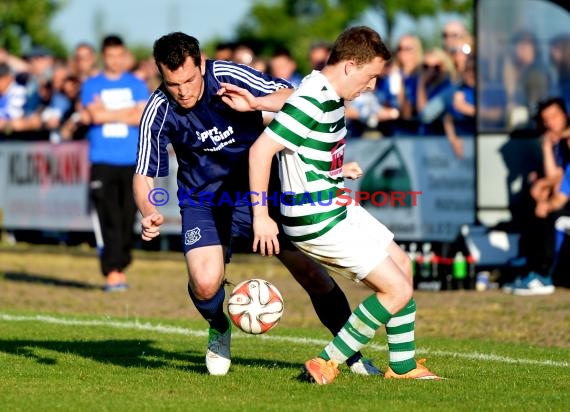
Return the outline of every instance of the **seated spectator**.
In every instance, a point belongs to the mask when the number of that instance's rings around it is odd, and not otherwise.
[[[532,174],[528,177],[532,182],[530,193],[535,206],[526,219],[522,223],[519,246],[519,256],[525,258],[524,274],[502,287],[505,292],[520,295],[528,295],[551,294],[554,290],[552,279],[552,273],[557,252],[562,244],[556,237],[555,221],[562,215],[570,215],[570,209],[567,204],[569,189],[567,180],[570,176],[570,123],[563,100],[559,98],[553,98],[540,103],[538,116],[543,134],[542,152],[543,158],[543,170]]]
[[[24,107],[26,100],[26,91],[25,87],[17,83],[14,75],[9,65],[5,62],[0,62],[0,139],[9,137],[13,130],[13,126],[12,122],[24,116]]]

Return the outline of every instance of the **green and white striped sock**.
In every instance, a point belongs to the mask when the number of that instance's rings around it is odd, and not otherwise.
[[[345,362],[346,359],[358,351],[374,337],[376,331],[382,324],[386,324],[392,316],[383,306],[378,300],[375,293],[364,300],[351,315],[349,319],[337,335],[325,348],[319,356],[326,360],[332,359],[336,361],[340,364]]]
[[[416,367],[415,354],[415,334],[414,332],[415,326],[416,306],[413,297],[408,304],[399,312],[392,317],[386,324],[386,328],[389,354],[389,364],[391,369],[398,374],[405,374]]]

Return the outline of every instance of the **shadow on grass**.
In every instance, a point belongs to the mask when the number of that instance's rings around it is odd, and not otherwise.
[[[39,364],[48,365],[55,365],[59,362],[57,356],[49,357],[44,351],[54,351],[67,355],[71,354],[102,363],[125,367],[158,368],[172,368],[202,374],[207,374],[205,363],[205,353],[196,351],[174,352],[166,351],[153,347],[153,341],[145,340],[118,340],[80,341],[76,342],[47,340],[0,340],[0,352],[19,356],[34,360]],[[299,369],[299,364],[268,359],[232,357],[232,364],[270,368]]]
[[[69,280],[42,275],[25,273],[6,272],[2,275],[0,272],[0,277],[8,281],[19,282],[32,283],[56,286],[89,290],[102,289],[101,285],[95,285],[85,282],[73,280]]]

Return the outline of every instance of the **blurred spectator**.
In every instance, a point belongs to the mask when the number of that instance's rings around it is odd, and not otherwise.
[[[96,210],[101,229],[104,245],[100,255],[101,270],[106,279],[105,290],[110,291],[124,290],[128,285],[124,271],[132,261],[131,251],[133,244],[133,228],[136,208],[133,200],[132,179],[135,167],[138,138],[138,127],[149,92],[145,83],[129,72],[124,71],[128,64],[128,51],[120,37],[112,35],[105,37],[102,43],[103,71],[97,75],[86,80],[81,91],[81,104],[91,122],[88,133],[89,145],[89,159],[91,163],[91,174],[90,187],[91,199]]]
[[[78,78],[73,75],[70,75],[66,77],[62,86],[62,93],[68,98],[71,103],[70,109],[63,114],[60,124],[59,135],[62,141],[77,140],[82,140],[86,138],[88,128],[87,124],[89,120],[85,112],[82,120],[81,111],[80,96],[81,84]]]
[[[28,71],[28,64],[25,60],[10,53],[4,48],[0,47],[0,63],[6,63],[11,69],[13,73],[22,73]]]
[[[458,47],[450,49],[450,56],[453,62],[458,75],[459,77],[465,68],[467,62],[470,58],[475,52],[475,46],[473,37],[466,35],[464,41],[460,42]]]
[[[312,70],[320,70],[323,68],[327,61],[332,47],[330,43],[323,41],[316,41],[311,44],[309,51],[309,62]]]
[[[240,64],[251,65],[254,59],[255,55],[252,49],[248,46],[244,44],[240,44],[236,46],[236,47],[233,53],[232,60],[235,62]]]
[[[420,114],[428,104],[429,101],[435,99],[445,99],[446,95],[452,90],[452,85],[456,78],[456,73],[455,68],[451,60],[447,54],[443,49],[435,48],[427,52],[424,56],[422,67],[417,86],[417,102],[416,110]],[[421,129],[421,134],[436,135],[444,135],[442,118],[431,118],[429,122],[425,122],[425,116],[422,121]]]
[[[232,61],[233,59],[234,50],[234,46],[232,43],[228,42],[221,42],[216,45],[216,49],[214,57],[215,60],[219,60]]]
[[[40,87],[51,87],[44,84],[50,82],[53,76],[54,60],[52,52],[43,46],[34,46],[29,52],[24,55],[29,64],[28,71],[28,76],[25,80],[25,84],[27,92],[27,98],[25,108],[25,114],[31,114],[37,111],[42,103],[42,99]]]
[[[269,71],[269,65],[267,61],[264,58],[255,56],[251,64],[251,67],[262,73],[268,73]]]
[[[417,94],[418,82],[421,71],[421,66],[423,59],[423,49],[419,37],[413,34],[405,34],[399,38],[396,57],[397,71],[392,72],[393,89],[398,90],[397,83],[399,78],[401,85],[398,91],[399,95],[399,103],[400,117],[398,123],[398,133],[411,134],[417,134],[419,130],[419,124],[417,106]]]
[[[562,96],[564,98],[567,108],[570,108],[570,34],[562,34],[553,38],[549,43],[549,54],[550,62],[554,69],[553,90],[552,95]]]
[[[154,91],[160,84],[162,80],[160,74],[156,65],[153,58],[149,57],[138,62],[134,71],[133,74],[137,77],[145,82],[149,91]]]
[[[382,75],[377,80],[375,90],[363,93],[353,100],[347,103],[345,115],[347,122],[348,136],[355,137],[375,138],[393,135],[394,123],[399,118],[399,111],[397,107],[398,101],[398,95],[401,85],[401,78],[393,75],[394,70],[398,72],[397,67],[391,62],[387,62]],[[393,90],[394,86],[398,89]]]
[[[442,30],[442,47],[445,52],[451,57],[453,57],[454,52],[462,47],[466,43],[467,43],[470,36],[469,32],[467,28],[464,23],[458,20],[449,20],[444,26]]]
[[[269,62],[270,74],[276,77],[286,80],[296,88],[298,87],[303,78],[303,77],[297,70],[297,63],[286,48],[279,48],[272,56]]]
[[[520,32],[515,34],[511,40],[511,50],[503,69],[503,80],[506,92],[507,102],[507,126],[511,128],[528,124],[530,118],[529,114],[535,112],[539,101],[544,100],[550,92],[548,70],[543,62],[538,42],[534,34],[530,32]]]
[[[86,79],[95,75],[99,72],[99,68],[97,64],[97,54],[95,49],[90,43],[82,42],[75,47],[71,63],[72,73],[82,82],[86,80]]]
[[[26,89],[21,85],[16,82],[15,77],[9,65],[5,62],[0,62],[0,135],[4,135],[4,138],[11,135],[13,128],[12,122],[24,116],[24,107],[26,99]]]
[[[476,131],[476,123],[475,116],[476,112],[475,99],[475,86],[476,82],[475,65],[475,57],[471,54],[465,62],[462,70],[460,83],[452,89],[451,97],[451,102],[443,119],[443,125],[445,133],[457,158],[463,158],[464,154],[463,145],[460,136],[474,136]]]
[[[561,248],[561,238],[556,239],[556,220],[561,216],[570,214],[568,202],[570,194],[570,131],[570,124],[563,99],[555,98],[545,100],[539,104],[538,115],[540,129],[543,133],[542,153],[543,157],[543,170],[532,173],[529,177],[532,183],[530,193],[535,207],[529,212],[529,216],[522,222],[519,245],[519,254],[526,262],[524,268],[524,274],[518,277],[514,281],[503,286],[505,292],[520,295],[541,295],[554,293],[554,286],[552,280],[552,275],[556,254]]]

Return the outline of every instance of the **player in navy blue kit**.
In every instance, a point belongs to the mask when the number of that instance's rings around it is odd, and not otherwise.
[[[176,154],[178,163],[178,199],[181,211],[183,248],[189,276],[188,292],[196,308],[209,324],[209,334],[206,365],[210,375],[225,375],[230,367],[231,324],[223,311],[225,262],[234,224],[241,233],[251,233],[251,213],[235,206],[248,190],[248,150],[264,129],[262,111],[277,112],[294,89],[288,82],[259,72],[249,67],[225,61],[202,60],[198,41],[193,37],[176,31],[159,38],[154,45],[154,58],[164,81],[148,100],[141,122],[136,171],[133,180],[136,203],[142,215],[142,239],[147,240],[157,237],[164,218],[149,200],[149,195],[154,187],[154,178],[168,175],[168,155],[166,147],[170,142]],[[350,316],[351,310],[345,295],[324,269],[289,244],[290,248],[284,247],[278,257],[309,294],[321,322],[335,335]],[[353,372],[368,375],[382,373],[358,354],[347,362]]]

